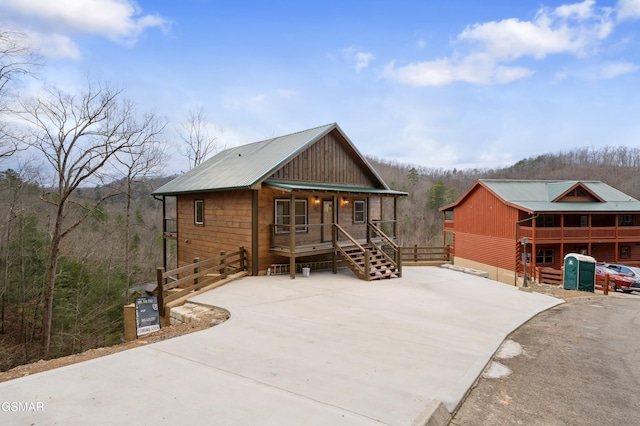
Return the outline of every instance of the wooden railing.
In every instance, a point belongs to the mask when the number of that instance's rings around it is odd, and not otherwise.
[[[604,278],[596,277],[595,284],[595,289],[600,290],[602,290],[604,295],[608,295],[608,292],[611,291],[615,292],[615,283],[612,284],[612,282],[609,278],[609,274],[605,274]]]
[[[402,262],[412,262],[416,263],[425,262],[449,262],[451,259],[451,251],[450,246],[438,247],[431,247],[414,245],[413,247],[401,247],[400,250]]]
[[[563,279],[563,272],[564,271],[546,267],[535,267],[535,276],[534,278],[537,282],[542,283],[562,286],[564,284]],[[615,283],[609,279],[609,274],[605,274],[604,278],[596,276],[594,289],[603,291],[603,295],[608,295],[609,291],[615,291]]]
[[[370,280],[370,252],[361,245],[338,224],[332,224],[336,230],[336,236],[337,240],[341,240],[341,235],[362,253],[364,258],[364,263],[363,267],[357,264],[347,252],[343,248],[340,244],[336,244],[335,249],[342,254],[342,258],[347,261],[351,270],[362,279]]]
[[[536,227],[534,236],[533,228],[529,226],[521,226],[519,229],[519,236],[541,240],[583,239],[613,240],[618,239],[636,239],[640,231],[640,227],[634,226],[621,226],[617,227],[613,226],[603,227],[594,226],[590,227]]]
[[[563,286],[563,272],[564,271],[546,267],[535,267],[535,274],[534,278],[537,282],[542,283]]]
[[[202,261],[198,258],[194,259],[193,263],[170,271],[166,271],[161,267],[157,268],[158,302],[160,315],[164,317],[167,304],[211,284],[215,283],[224,279],[229,275],[246,269],[246,253],[243,247],[240,247],[238,251],[231,253],[221,252],[220,256]]]
[[[400,248],[393,240],[380,229],[379,224],[375,224],[371,222],[368,222],[367,227],[367,239],[370,244],[390,262],[396,267],[398,277],[402,277],[402,259],[400,255]]]

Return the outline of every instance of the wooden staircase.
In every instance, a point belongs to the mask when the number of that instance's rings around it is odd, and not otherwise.
[[[346,264],[359,278],[367,281],[393,278],[399,276],[397,267],[389,257],[371,244],[361,244],[357,245],[348,245],[340,246],[338,250],[339,255],[342,257]],[[369,256],[369,261],[367,266],[366,256]]]

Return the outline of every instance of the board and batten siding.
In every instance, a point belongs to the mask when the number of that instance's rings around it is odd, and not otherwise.
[[[346,143],[341,143],[333,132],[326,135],[310,146],[273,174],[269,179],[300,181],[315,183],[335,184],[345,184],[366,187],[376,187],[376,180],[363,168],[362,163],[356,154],[345,148]]]

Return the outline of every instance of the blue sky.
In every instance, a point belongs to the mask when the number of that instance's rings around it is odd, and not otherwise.
[[[563,2],[449,0],[445,1],[245,1],[183,0],[179,1],[123,0],[0,0],[0,26],[24,32],[43,58],[42,78],[72,91],[86,76],[122,87],[141,110],[153,110],[170,121],[168,136],[176,153],[179,140],[173,133],[193,110],[202,106],[223,146],[231,147],[336,121],[363,154],[394,161],[436,168],[492,168],[510,165],[523,158],[580,147],[640,146],[640,0]],[[186,169],[186,158],[174,153],[170,171]]]

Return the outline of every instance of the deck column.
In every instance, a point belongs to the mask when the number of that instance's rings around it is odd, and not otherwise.
[[[296,234],[295,217],[295,194],[291,191],[290,199],[290,203],[289,218],[290,222],[289,226],[290,238],[290,278],[295,279],[296,268],[295,245]]]

